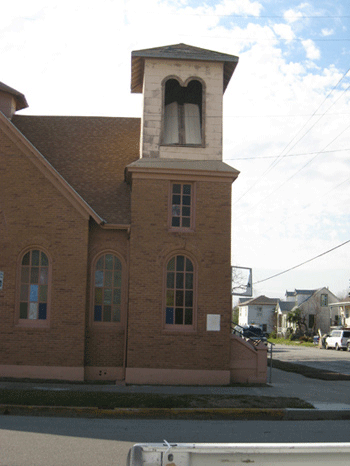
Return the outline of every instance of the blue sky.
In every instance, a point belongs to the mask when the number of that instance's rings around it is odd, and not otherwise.
[[[346,0],[333,1],[223,0],[203,2],[187,0],[103,0],[98,2],[76,0],[14,0],[3,7],[0,22],[1,81],[25,94],[29,104],[24,114],[124,116],[141,116],[141,97],[130,93],[130,53],[134,50],[183,42],[192,45],[239,56],[239,63],[224,96],[224,160],[242,172],[232,189],[232,264],[253,268],[254,295],[264,294],[271,297],[282,297],[287,289],[328,287],[341,297],[348,291],[350,275],[350,243],[301,267],[271,280],[261,281],[271,276],[317,256],[350,239],[350,87],[350,3]]]

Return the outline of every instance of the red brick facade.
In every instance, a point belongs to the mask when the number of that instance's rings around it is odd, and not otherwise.
[[[228,370],[229,364],[230,302],[230,265],[231,183],[200,179],[196,181],[195,218],[196,224],[195,231],[177,233],[169,230],[167,219],[169,204],[169,179],[147,179],[147,174],[145,179],[134,179],[132,186],[132,232],[130,242],[130,275],[127,367],[140,368],[218,370]],[[196,283],[197,289],[194,322],[194,329],[189,331],[172,331],[164,328],[165,311],[164,294],[164,273],[167,261],[170,256],[178,253],[189,256],[196,268]],[[219,314],[221,319],[219,332],[207,332],[207,314]]]
[[[153,96],[144,102],[153,110],[145,114],[141,123],[147,134],[140,132],[140,120],[124,118],[42,117],[14,116],[12,121],[0,113],[0,269],[4,284],[0,290],[0,377],[24,377],[81,380],[88,379],[124,380],[130,383],[230,383],[230,331],[231,185],[239,173],[221,161],[221,97],[237,62],[236,58],[185,46],[196,57],[189,65],[186,59],[181,70],[183,83],[187,74],[197,70],[202,83],[207,75],[202,111],[206,113],[203,144],[196,147],[163,147],[160,157],[160,114],[152,113],[152,120],[147,121],[147,116],[160,106],[161,88],[152,89],[164,82],[162,73],[168,73],[174,63],[168,60],[164,66],[153,60],[148,69],[152,77],[145,80],[145,95]],[[168,319],[180,310],[167,306],[167,267],[174,256],[180,256],[189,268],[187,289],[173,292],[186,297],[183,302],[183,321]],[[22,283],[21,270],[26,251],[42,251],[48,259],[49,280],[47,297],[39,297],[44,278],[30,261],[30,282]],[[172,193],[174,183],[191,190],[191,207],[180,211],[186,219],[179,229],[172,221],[179,206],[174,204]],[[136,89],[141,89],[140,61],[144,58],[142,52],[133,63],[133,81]],[[110,273],[106,259],[112,260],[115,268]],[[140,133],[142,143],[144,153],[139,154]],[[213,65],[208,64],[213,56]]]
[[[4,133],[0,130],[1,161],[0,176],[1,196],[0,200],[1,222],[0,268],[4,273],[3,288],[0,292],[0,311],[1,329],[0,348],[1,354],[0,365],[47,366],[82,368],[84,360],[84,346],[87,272],[88,218],[84,218],[21,151]],[[27,248],[40,248],[47,252],[52,265],[51,302],[48,318],[49,328],[36,328],[35,324],[31,327],[18,325],[18,310],[20,271],[20,259]]]
[[[100,370],[106,373],[104,378],[108,378],[109,368],[119,368],[119,375],[120,370],[124,365],[125,344],[127,309],[128,261],[128,232],[125,230],[104,230],[95,224],[95,222],[91,222],[90,225],[88,262],[89,265],[87,287],[86,337],[85,346],[85,366],[88,368],[94,368],[99,377]],[[122,287],[123,296],[122,319],[121,323],[116,325],[93,323],[93,310],[92,293],[93,269],[94,259],[106,251],[113,253],[121,259],[123,267],[123,280]]]

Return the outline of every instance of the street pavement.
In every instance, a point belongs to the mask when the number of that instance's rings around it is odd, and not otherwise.
[[[289,362],[306,365],[318,369],[335,372],[348,375],[350,374],[350,352],[346,351],[340,351],[321,349],[317,347],[309,347],[282,345],[275,345],[273,348],[273,359],[277,359],[281,361]]]

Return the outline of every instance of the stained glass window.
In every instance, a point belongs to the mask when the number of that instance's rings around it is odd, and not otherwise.
[[[47,255],[41,250],[36,249],[28,252],[23,256],[21,264],[21,281],[20,294],[19,319],[38,320],[47,320],[48,304],[49,268],[49,263]]]
[[[95,266],[94,277],[93,318],[94,322],[121,322],[121,305],[122,269],[122,265],[120,259],[116,256],[112,254],[105,254],[99,258]]]

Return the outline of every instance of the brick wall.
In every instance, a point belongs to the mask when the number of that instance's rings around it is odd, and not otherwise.
[[[37,168],[4,134],[0,132],[0,184],[1,188],[0,201],[0,270],[4,272],[4,282],[3,289],[0,293],[0,360],[3,365],[52,366],[82,367],[84,362],[84,349],[87,247],[88,243],[88,219],[83,217]],[[33,328],[19,327],[15,314],[16,292],[16,283],[20,256],[24,249],[32,246],[45,248],[52,261],[52,276],[50,320],[48,328]]]
[[[105,230],[100,227],[91,221],[90,225],[89,244],[88,267],[87,305],[86,324],[86,342],[85,365],[93,367],[122,367],[124,363],[125,333],[125,324],[127,305],[127,288],[128,258],[127,254],[128,250],[128,234],[126,230]],[[107,251],[113,252],[119,257],[122,262],[123,282],[122,287],[123,309],[122,321],[119,325],[109,324],[93,324],[92,319],[92,284],[93,278],[92,273],[92,265],[95,258],[100,254]]]
[[[130,251],[129,319],[128,324],[128,353],[127,366],[138,368],[158,368],[224,370],[229,369],[229,341],[231,302],[230,289],[230,268],[231,186],[230,182],[211,182],[209,176],[207,181],[196,181],[196,232],[176,233],[168,231],[167,215],[168,211],[169,181],[160,179],[134,179],[132,187],[132,219]],[[188,253],[198,265],[198,285],[196,330],[192,332],[170,332],[163,329],[163,320],[162,297],[164,282],[164,268],[167,259],[172,252]],[[221,332],[207,332],[206,327],[207,314],[221,314]]]

